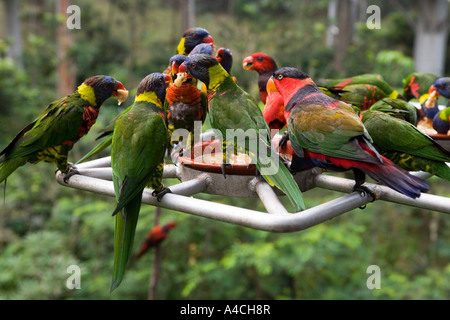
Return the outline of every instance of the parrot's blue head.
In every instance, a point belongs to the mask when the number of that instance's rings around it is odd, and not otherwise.
[[[84,84],[92,88],[95,96],[96,106],[99,107],[103,104],[104,101],[111,97],[118,97],[119,103],[120,105],[127,98],[128,92],[125,88],[123,84],[115,79],[109,76],[103,75],[99,75],[88,78],[84,82]]]
[[[225,70],[229,73],[230,73],[232,67],[233,59],[231,51],[227,48],[222,48],[219,48],[216,53],[216,58]]]
[[[137,89],[136,96],[140,95],[147,92],[154,92],[161,103],[164,103],[165,99],[166,92],[166,88],[171,79],[169,75],[156,72],[148,75],[141,81]]]
[[[209,68],[219,65],[218,61],[214,56],[207,54],[196,54],[188,57],[185,61],[179,68],[179,72],[189,72],[190,75],[204,83],[208,87],[210,83],[210,79]]]
[[[436,79],[433,85],[438,93],[442,96],[448,99],[450,99],[450,77],[443,77]]]
[[[181,52],[178,49],[179,53],[186,54],[186,55],[190,53],[198,44],[203,43],[209,43],[213,44],[214,42],[208,31],[205,29],[197,27],[187,29],[183,35],[184,47],[185,52]]]

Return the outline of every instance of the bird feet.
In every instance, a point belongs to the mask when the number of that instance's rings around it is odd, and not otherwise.
[[[63,181],[67,184],[69,180],[73,175],[78,174],[79,174],[79,172],[73,164],[69,163],[68,162],[67,168],[68,166],[67,171],[66,173],[62,173],[63,177]]]
[[[226,168],[228,167],[232,169],[233,167],[233,165],[228,163],[222,163],[221,166],[221,170],[224,177],[226,180]]]
[[[158,202],[160,202],[165,194],[173,192],[168,188],[164,187],[162,187],[160,191],[153,190],[155,191],[152,192],[152,196],[156,197]]]
[[[370,196],[372,200],[369,202],[373,202],[378,199],[378,195],[375,190],[372,189],[366,186],[360,185],[355,184],[355,185],[353,189],[354,193],[355,191],[361,194],[362,197],[364,197],[367,195],[369,195]],[[361,209],[365,209],[366,205],[364,205],[359,208]]]

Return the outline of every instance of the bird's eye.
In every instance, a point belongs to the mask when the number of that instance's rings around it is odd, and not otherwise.
[[[193,38],[196,39],[198,38],[198,35],[197,34],[193,34]]]
[[[260,56],[258,56],[257,58],[256,56],[256,61],[261,62],[265,59],[264,58]]]
[[[275,77],[279,80],[281,80],[285,77],[281,74],[280,74]]]
[[[191,67],[192,69],[196,69],[197,67],[196,63],[191,63]]]
[[[105,90],[109,90],[111,87],[111,85],[110,84],[106,84],[103,86]]]

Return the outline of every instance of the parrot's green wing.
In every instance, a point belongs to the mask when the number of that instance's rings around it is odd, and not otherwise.
[[[74,138],[78,132],[83,120],[83,111],[82,103],[77,99],[70,99],[66,97],[51,104],[47,108],[37,119],[22,130],[5,149],[6,158],[9,159],[19,157],[28,156],[40,150],[53,146],[60,145]]]
[[[372,162],[374,158],[368,157],[367,152],[363,152],[354,138],[362,136],[370,142],[371,138],[365,129],[358,116],[350,105],[340,102],[337,107],[333,108],[327,107],[322,104],[306,104],[293,109],[289,117],[288,129],[291,142],[312,152],[339,158]]]
[[[362,121],[369,132],[375,144],[386,151],[397,151],[402,152],[432,160],[450,162],[450,154],[447,152],[430,137],[422,132],[409,122],[395,118],[387,114],[377,111],[367,111],[363,113]]]

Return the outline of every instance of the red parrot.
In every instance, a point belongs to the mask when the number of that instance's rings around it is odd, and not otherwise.
[[[282,97],[279,92],[272,92],[274,91],[268,93],[265,106],[263,111],[263,115],[268,125],[271,130],[273,129],[280,130],[286,127],[287,119],[285,117],[284,106],[284,102]]]
[[[177,226],[176,222],[170,221],[172,222],[169,222],[163,226],[159,225],[157,225],[150,230],[146,237],[146,238],[139,251],[136,255],[136,259],[138,259],[142,257],[142,255],[146,253],[150,248],[154,247],[162,242],[168,236],[170,229],[174,228]]]
[[[277,68],[277,65],[274,59],[270,56],[261,52],[257,52],[243,59],[242,63],[244,70],[255,70],[259,75],[258,84],[260,96],[261,101],[266,105],[267,93],[266,88],[266,84],[268,80],[272,75]]]
[[[279,91],[285,103],[285,111],[288,118],[288,129],[289,139],[297,157],[312,161],[315,166],[336,171],[346,171],[352,169],[355,175],[355,191],[368,192],[376,200],[376,195],[362,185],[365,181],[365,174],[410,198],[418,198],[422,192],[426,192],[429,188],[425,181],[410,174],[379,154],[373,146],[371,138],[358,115],[350,105],[325,95],[307,74],[298,69],[290,67],[284,67],[277,70],[269,80],[267,86],[270,91]]]

